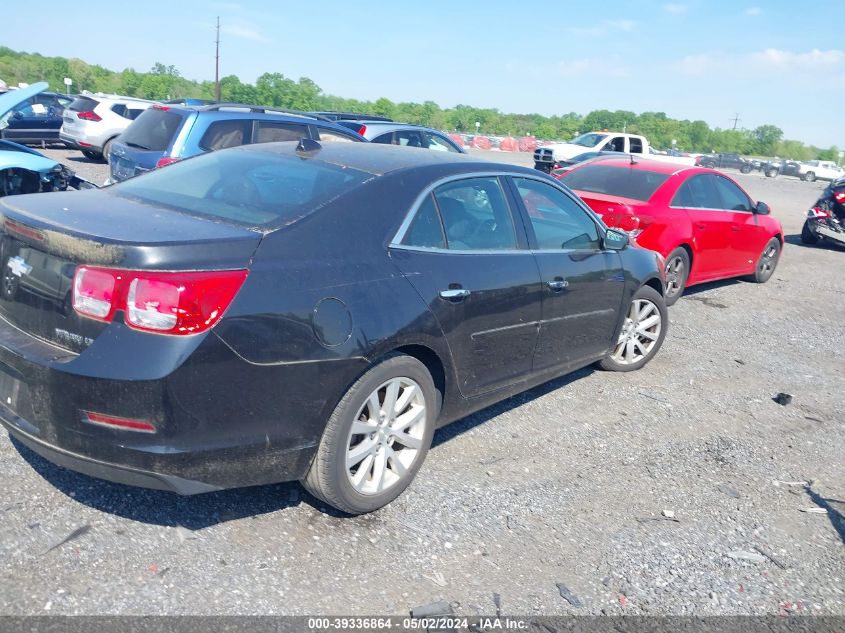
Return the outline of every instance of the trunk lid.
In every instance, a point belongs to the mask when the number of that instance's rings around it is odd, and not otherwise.
[[[574,190],[574,192],[600,217],[608,227],[617,228],[627,231],[633,231],[642,225],[644,219],[643,214],[647,211],[648,205],[641,201],[629,198],[624,198],[619,196]]]
[[[103,191],[86,191],[5,197],[0,202],[0,316],[26,333],[73,352],[82,352],[108,327],[107,323],[79,316],[72,308],[71,290],[76,266],[89,265],[142,270],[225,270],[247,268],[262,237],[261,233],[245,228],[156,207]]]

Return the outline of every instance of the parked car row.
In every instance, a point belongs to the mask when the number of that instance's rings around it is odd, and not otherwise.
[[[435,429],[533,386],[590,364],[619,373],[641,369],[659,352],[668,328],[667,308],[690,284],[742,274],[764,283],[778,265],[784,233],[763,202],[755,202],[731,179],[713,170],[615,153],[579,163],[557,180],[539,171],[467,156],[435,130],[358,118],[350,126],[324,117],[238,104],[151,104],[109,146],[112,185],[98,190],[5,197],[0,202],[0,422],[18,441],[54,463],[113,481],[188,494],[297,479],[316,497],[348,514],[370,512],[392,501],[409,486],[427,454]]]

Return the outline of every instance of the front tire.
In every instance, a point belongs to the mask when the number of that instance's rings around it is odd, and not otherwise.
[[[640,369],[652,359],[662,345],[668,325],[668,314],[664,298],[659,292],[649,286],[643,286],[634,294],[621,331],[615,347],[607,357],[598,363],[601,368],[610,371],[626,372]]]
[[[690,270],[690,260],[688,252],[682,247],[678,247],[671,252],[666,260],[666,287],[665,302],[666,306],[673,306],[680,298],[683,295]]]
[[[804,226],[803,224],[801,235],[801,239],[802,243],[809,245],[814,245],[818,243],[819,237],[811,231],[808,221],[805,221]]]
[[[767,282],[774,272],[778,264],[781,251],[781,245],[780,241],[777,237],[773,237],[768,241],[759,258],[754,273],[750,278],[757,283],[763,283]]]
[[[816,180],[816,176],[814,172],[807,172],[807,173],[803,175],[802,180],[806,181],[807,182],[813,182]]]
[[[766,177],[773,178],[777,176],[778,174],[778,170],[776,169],[768,169],[764,172]]]
[[[437,393],[431,375],[423,364],[410,356],[397,354],[389,357],[369,370],[352,385],[340,401],[329,419],[314,460],[302,484],[311,494],[343,512],[354,515],[374,511],[390,503],[408,487],[424,461],[432,440],[438,405]]]
[[[751,173],[752,169],[750,165],[743,165],[740,169],[740,173],[746,174]]]

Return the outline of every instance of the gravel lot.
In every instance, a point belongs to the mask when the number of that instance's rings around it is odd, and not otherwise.
[[[670,310],[671,326],[662,351],[645,370],[627,375],[587,369],[527,392],[442,429],[414,486],[394,504],[372,515],[351,519],[326,512],[295,483],[184,498],[97,481],[53,466],[1,434],[0,453],[0,613],[13,614],[406,614],[411,607],[443,599],[459,614],[493,613],[492,593],[500,594],[504,614],[845,614],[845,452],[842,342],[845,338],[845,249],[802,246],[798,238],[803,214],[822,189],[821,184],[732,173],[754,197],[767,201],[784,225],[788,242],[778,270],[767,285],[730,281],[697,287]],[[46,151],[94,182],[104,182],[107,168],[72,151]],[[528,163],[529,156],[483,152],[492,159]],[[556,583],[563,583],[582,605],[577,608],[561,597]],[[794,395],[791,405],[781,406],[771,399],[780,391]],[[825,507],[826,513],[801,512]]]

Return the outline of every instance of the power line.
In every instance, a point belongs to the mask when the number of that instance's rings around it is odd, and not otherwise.
[[[215,74],[215,99],[218,103],[221,101],[221,96],[219,76],[219,57],[220,35],[220,19],[218,15],[217,19],[216,34]]]

